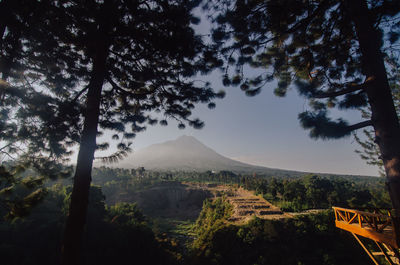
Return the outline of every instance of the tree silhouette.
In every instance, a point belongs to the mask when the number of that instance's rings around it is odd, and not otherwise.
[[[35,64],[30,64],[35,57],[32,53],[33,47],[40,45],[37,36],[43,29],[34,25],[40,24],[48,5],[46,1],[6,0],[0,3],[0,136],[0,160],[2,164],[0,168],[0,206],[6,209],[6,217],[24,216],[29,213],[30,209],[41,200],[46,192],[42,184],[45,177],[55,178],[69,176],[69,170],[61,164],[69,153],[64,145],[67,138],[70,126],[57,123],[56,110],[53,117],[51,111],[59,104],[60,98],[49,96],[33,87],[32,82],[37,80],[29,70]],[[24,172],[29,168],[39,173],[38,177],[25,177],[32,172]]]
[[[239,1],[208,1],[204,7],[216,10],[212,16],[215,25],[212,35],[215,47],[220,53],[224,62],[225,75],[223,80],[225,85],[237,85],[249,95],[256,95],[265,83],[274,80],[278,80],[275,95],[284,97],[291,84],[295,84],[300,94],[309,99],[311,110],[299,114],[299,119],[302,126],[309,131],[312,138],[333,139],[348,136],[352,131],[372,125],[375,133],[374,140],[378,145],[386,173],[389,190],[394,208],[400,211],[400,128],[393,101],[384,62],[385,52],[389,47],[394,48],[399,38],[400,25],[399,21],[400,3],[396,1],[368,1],[360,0],[348,1],[332,0],[310,1],[289,0],[281,1]],[[335,107],[342,110],[363,108],[368,105],[371,109],[371,118],[356,124],[350,124],[342,119],[333,120],[329,116],[329,108]],[[246,65],[267,70],[255,77],[246,77]]]
[[[146,124],[155,124],[168,125],[167,119],[177,120],[180,128],[184,128],[186,123],[198,129],[203,126],[202,120],[190,118],[196,103],[209,103],[210,108],[215,106],[213,99],[223,97],[223,92],[214,92],[209,83],[192,81],[191,77],[209,72],[214,67],[206,53],[203,57],[205,47],[200,37],[196,35],[190,25],[199,21],[191,13],[198,1],[177,0],[173,1],[129,1],[115,0],[91,1],[45,1],[35,2],[40,11],[35,18],[34,23],[22,28],[19,40],[19,57],[12,57],[20,65],[19,76],[23,75],[23,80],[9,79],[5,87],[29,94],[15,97],[30,108],[17,108],[19,133],[23,132],[36,149],[47,154],[57,154],[62,157],[68,154],[70,146],[79,143],[79,150],[69,212],[65,229],[61,264],[78,264],[81,258],[82,238],[86,218],[92,166],[95,150],[108,148],[109,143],[96,143],[96,137],[102,133],[97,128],[114,131],[113,139],[118,141],[116,153],[102,160],[116,161],[129,151],[129,140],[146,128]],[[11,27],[2,34],[11,35]],[[12,93],[7,90],[4,94],[8,96]]]

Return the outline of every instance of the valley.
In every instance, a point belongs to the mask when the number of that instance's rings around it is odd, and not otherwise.
[[[211,172],[157,171],[140,168],[132,169],[102,167],[93,169],[92,186],[90,190],[87,230],[85,235],[86,257],[96,264],[125,264],[124,260],[145,261],[149,264],[199,264],[299,264],[365,264],[362,249],[358,249],[354,240],[345,239],[348,235],[338,232],[334,225],[334,217],[331,209],[332,205],[355,208],[372,206],[385,207],[389,200],[383,196],[384,181],[374,178],[358,178],[323,177],[316,175],[278,177],[267,175],[236,173],[229,171]],[[55,250],[60,248],[62,230],[71,192],[70,179],[47,183],[47,196],[26,218],[0,223],[0,236],[7,239],[7,244],[0,245],[0,252],[9,264],[28,264],[27,256],[32,264],[55,264],[60,256]],[[44,238],[43,244],[38,244],[37,238]],[[55,253],[45,257],[42,253]]]

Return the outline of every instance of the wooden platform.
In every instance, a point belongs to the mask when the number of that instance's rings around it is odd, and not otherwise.
[[[399,264],[399,255],[398,251],[399,245],[397,238],[396,227],[389,211],[385,214],[376,212],[369,212],[343,208],[337,207],[332,207],[335,213],[335,223],[336,227],[347,231],[353,234],[353,235],[370,257],[375,264],[379,264],[375,256],[383,255],[389,264]],[[372,252],[366,247],[358,236],[360,236],[374,241],[379,250],[378,252]]]

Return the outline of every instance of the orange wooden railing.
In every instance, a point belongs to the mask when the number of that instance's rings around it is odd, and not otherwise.
[[[394,225],[393,221],[390,214],[388,210],[386,215],[381,213],[374,213],[356,210],[337,207],[333,207],[335,215],[335,220],[344,222],[347,224],[357,224],[361,228],[365,228],[367,227],[379,233],[383,232],[385,228],[393,229]]]
[[[336,207],[332,207],[335,214],[335,223],[338,228],[348,231],[353,235],[369,256],[373,262],[377,265],[381,264],[375,256],[383,255],[386,261],[391,265],[400,264],[400,255],[398,250],[399,248],[396,223],[398,223],[396,218],[393,218],[390,211],[375,210],[375,212],[370,212]],[[380,251],[377,252],[373,252],[364,244],[359,236],[373,240]]]

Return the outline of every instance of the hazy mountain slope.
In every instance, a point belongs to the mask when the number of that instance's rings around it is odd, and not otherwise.
[[[280,175],[284,175],[288,174],[292,175],[305,174],[298,172],[274,169],[258,166],[254,166],[230,159],[219,154],[199,141],[195,138],[191,136],[182,136],[175,140],[153,145],[135,152],[125,159],[116,165],[117,167],[132,168],[136,168],[142,166],[146,169],[161,170],[174,170],[197,171],[216,170],[214,171],[227,170],[238,172],[244,172],[271,173],[279,171]]]

